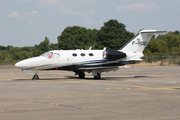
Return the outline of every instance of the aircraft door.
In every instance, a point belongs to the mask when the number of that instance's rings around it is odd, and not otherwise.
[[[70,62],[73,64],[77,64],[77,57],[78,57],[77,53],[72,53]]]

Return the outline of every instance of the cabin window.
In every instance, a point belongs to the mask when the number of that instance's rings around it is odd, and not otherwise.
[[[78,55],[75,53],[73,53],[72,56],[76,57]]]
[[[81,53],[81,56],[84,57],[86,55],[83,53]]]
[[[89,56],[93,56],[93,53],[89,53]]]
[[[53,57],[55,59],[57,59],[61,56],[57,53],[55,53]]]

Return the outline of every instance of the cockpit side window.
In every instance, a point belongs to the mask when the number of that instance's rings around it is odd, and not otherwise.
[[[51,58],[53,54],[52,52],[47,52],[43,54],[40,56],[48,57],[46,58]]]
[[[57,59],[61,56],[57,53],[55,53],[53,57],[53,59]]]

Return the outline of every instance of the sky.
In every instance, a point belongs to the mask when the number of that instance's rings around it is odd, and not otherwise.
[[[0,0],[0,45],[6,46],[9,45],[17,47],[32,46],[36,44],[40,44],[44,39],[47,35],[51,43],[57,43],[57,36],[61,35],[64,29],[69,26],[75,26],[73,25],[84,27],[88,29],[96,29],[100,30],[104,23],[112,19],[118,20],[118,22],[122,23],[126,26],[126,30],[132,32],[136,34],[139,30],[144,29],[148,29],[165,30],[170,31],[180,30],[180,0]]]

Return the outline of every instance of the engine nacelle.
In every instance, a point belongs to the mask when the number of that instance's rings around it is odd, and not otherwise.
[[[104,59],[113,60],[117,60],[123,58],[127,57],[126,56],[126,54],[122,52],[115,50],[107,50],[103,51],[103,57]]]

